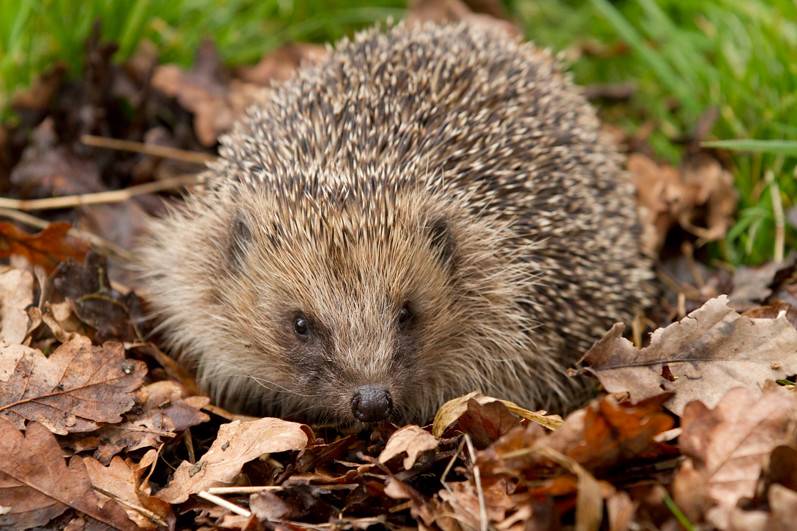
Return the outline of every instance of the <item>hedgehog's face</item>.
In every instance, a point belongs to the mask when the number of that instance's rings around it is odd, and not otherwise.
[[[364,211],[333,204],[320,208],[317,202],[303,198],[288,209],[295,218],[279,218],[280,208],[270,197],[249,199],[261,204],[247,205],[232,215],[224,251],[223,270],[213,296],[222,304],[231,368],[255,385],[247,408],[300,419],[350,424],[383,420],[425,420],[443,400],[474,389],[496,364],[483,368],[501,339],[494,337],[496,327],[506,326],[509,339],[513,323],[495,323],[509,314],[499,296],[512,287],[503,285],[501,275],[509,275],[506,259],[499,259],[494,237],[433,202],[428,207],[392,199],[384,204],[375,201]]]

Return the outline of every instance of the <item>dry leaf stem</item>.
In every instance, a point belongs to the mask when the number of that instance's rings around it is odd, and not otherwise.
[[[485,501],[481,480],[480,470],[476,462],[476,455],[475,450],[469,435],[465,434],[464,436],[472,464],[472,468],[479,502],[479,507],[480,527],[481,531],[487,531],[489,528]]]
[[[137,185],[122,189],[93,193],[70,195],[28,200],[11,198],[0,198],[0,208],[24,211],[58,209],[100,204],[117,203],[126,201],[137,195],[143,195],[194,184],[198,182],[198,174],[192,175],[183,175],[148,183]]]
[[[175,160],[200,165],[204,165],[215,160],[215,156],[200,152],[184,150],[176,148],[165,146],[91,135],[81,135],[81,142],[86,145],[94,147],[137,153],[150,156]]]

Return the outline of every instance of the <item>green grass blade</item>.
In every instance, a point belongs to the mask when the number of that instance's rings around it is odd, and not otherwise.
[[[695,113],[701,112],[688,88],[665,60],[661,54],[657,53],[646,44],[642,36],[611,3],[606,0],[591,0],[592,4],[609,22],[620,36],[645,61],[658,77],[686,108]]]
[[[797,157],[797,141],[785,140],[769,140],[747,139],[731,139],[729,140],[707,141],[702,143],[703,147],[723,149],[734,151],[741,151],[761,153]]]

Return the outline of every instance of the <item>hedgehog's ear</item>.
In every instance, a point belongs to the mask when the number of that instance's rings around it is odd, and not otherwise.
[[[442,217],[433,218],[426,223],[426,230],[429,236],[432,249],[437,252],[440,259],[446,266],[453,267],[455,259],[456,249],[456,243],[453,237],[450,226],[447,220]]]
[[[228,252],[228,258],[230,266],[236,271],[242,268],[249,247],[252,240],[252,231],[246,219],[241,213],[237,213],[234,217],[230,228]]]

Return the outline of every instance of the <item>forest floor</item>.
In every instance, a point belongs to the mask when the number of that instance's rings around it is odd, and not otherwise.
[[[202,396],[193,378],[166,354],[146,315],[146,300],[128,271],[145,216],[162,213],[164,200],[195,186],[203,165],[214,159],[217,141],[261,88],[290,77],[303,60],[322,57],[328,50],[304,39],[329,40],[372,21],[406,14],[400,4],[375,8],[344,1],[331,12],[330,3],[308,1],[289,12],[272,3],[232,2],[209,15],[201,1],[179,0],[158,8],[150,2],[89,3],[70,31],[68,5],[55,0],[43,16],[19,3],[0,3],[1,50],[0,205],[0,309],[0,526],[15,528],[326,528],[558,529],[790,529],[797,510],[797,412],[797,258],[794,253],[797,187],[794,168],[797,91],[795,5],[785,1],[717,2],[700,8],[674,1],[607,2],[488,2],[427,1],[409,11],[416,20],[467,19],[475,24],[494,23],[556,48],[604,119],[606,132],[627,156],[629,174],[638,188],[647,248],[658,255],[657,273],[663,289],[656,307],[630,324],[609,329],[573,370],[591,375],[604,391],[565,419],[474,392],[445,404],[429,426],[380,424],[357,435],[273,418],[254,419],[225,411]],[[255,20],[272,21],[276,30],[263,39]],[[213,40],[180,29],[182,25],[208,28]],[[29,38],[35,29],[45,31],[50,40]]]

